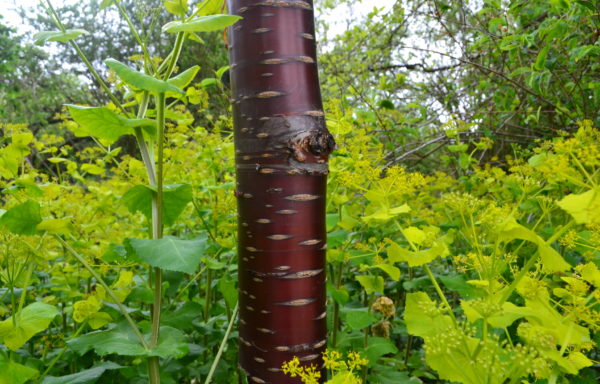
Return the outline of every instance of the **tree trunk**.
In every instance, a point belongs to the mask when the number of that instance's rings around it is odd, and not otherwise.
[[[328,171],[327,159],[335,144],[325,125],[317,72],[313,4],[312,0],[228,0],[229,12],[244,17],[230,31],[231,82],[235,132],[238,210],[239,215],[238,234],[240,307],[239,334],[240,367],[248,374],[250,383],[271,383],[275,384],[299,382],[281,373],[282,363],[296,356],[306,365],[322,366],[322,353],[326,345],[325,251],[326,247],[325,214],[326,179]]]

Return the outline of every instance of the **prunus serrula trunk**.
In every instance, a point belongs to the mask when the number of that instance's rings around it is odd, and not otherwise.
[[[313,1],[228,0],[229,12],[244,17],[229,30],[232,97],[234,116],[237,176],[236,192],[239,218],[238,233],[240,310],[239,327],[240,366],[252,383],[298,383],[297,379],[285,376],[281,370],[282,363],[296,356],[305,364],[321,367],[323,350],[326,346],[325,254],[326,250],[325,203],[328,156],[335,146],[333,138],[326,128],[318,80],[313,5]]]

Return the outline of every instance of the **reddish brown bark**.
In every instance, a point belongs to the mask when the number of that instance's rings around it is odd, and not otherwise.
[[[282,363],[296,356],[305,364],[322,365],[321,354],[326,345],[325,292],[325,203],[327,168],[327,158],[335,144],[325,125],[317,72],[313,6],[312,1],[228,0],[229,12],[244,17],[230,31],[232,99],[234,112],[239,223],[238,230],[240,309],[240,365],[252,383],[298,383],[297,379],[285,376],[281,371]]]

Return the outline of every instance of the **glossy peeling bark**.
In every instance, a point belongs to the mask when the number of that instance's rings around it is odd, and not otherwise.
[[[252,383],[299,383],[298,379],[283,375],[281,365],[296,356],[305,364],[322,367],[322,353],[326,347],[325,266],[326,233],[325,228],[325,200],[328,156],[335,145],[332,137],[326,129],[317,73],[313,1],[228,0],[229,11],[244,18],[229,30],[231,67],[232,99],[234,114],[239,224],[238,228],[240,311],[240,366]]]

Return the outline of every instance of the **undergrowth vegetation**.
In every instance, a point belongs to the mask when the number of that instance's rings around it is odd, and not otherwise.
[[[575,382],[585,382],[596,355],[600,274],[596,265],[600,246],[599,131],[584,121],[575,135],[565,135],[509,160],[509,167],[471,167],[457,178],[441,173],[429,175],[407,171],[397,166],[381,171],[382,148],[369,132],[369,126],[333,101],[329,106],[329,125],[341,146],[331,160],[328,215],[330,364],[337,376],[384,383],[440,379],[465,383],[498,383],[578,377]],[[144,328],[152,299],[147,270],[128,252],[132,239],[143,238],[149,230],[147,217],[128,196],[144,177],[144,165],[133,157],[115,155],[115,147],[91,146],[77,152],[63,142],[71,123],[65,122],[62,134],[34,138],[25,125],[5,125],[2,152],[3,198],[6,202],[2,217],[2,294],[0,334],[3,343],[2,364],[16,383],[44,375],[88,372],[91,377],[124,377],[134,383],[146,374],[141,351],[119,349],[115,339],[131,337],[118,303]],[[235,276],[235,207],[233,193],[233,146],[226,119],[212,133],[183,121],[169,123],[166,133],[166,181],[187,180],[172,189],[170,212],[182,214],[165,233],[202,242],[201,264],[197,270],[167,273],[163,285],[169,301],[161,323],[174,328],[165,341],[165,382],[205,376],[224,335],[237,299]],[[235,330],[216,373],[215,381],[228,380],[235,374]],[[341,353],[359,353],[367,362],[365,368],[340,364]],[[78,254],[106,283],[116,297],[109,296],[106,289],[73,254]],[[445,133],[454,138],[457,132],[449,128]],[[50,169],[35,169],[43,161]]]
[[[587,57],[597,51],[590,31],[576,61],[561,64],[570,56],[557,51],[562,22],[535,56],[533,41],[522,51],[517,48],[530,40],[515,35],[492,58],[515,56],[510,71],[529,78],[522,83],[504,77],[496,84],[489,73],[470,72],[466,79],[483,79],[482,94],[495,93],[496,105],[518,104],[508,116],[472,114],[473,123],[457,118],[459,107],[430,120],[425,96],[419,94],[420,105],[397,109],[406,75],[380,78],[381,92],[371,92],[374,77],[365,73],[360,87],[345,94],[345,76],[330,77],[325,87],[327,125],[338,144],[330,159],[327,204],[327,316],[329,335],[323,370],[292,356],[280,369],[297,383],[384,384],[456,382],[469,384],[558,383],[594,384],[598,379],[600,329],[600,135],[592,108],[576,107],[583,98],[598,97],[597,82],[553,110],[549,118],[533,106],[550,77],[550,63],[563,67],[584,60],[586,79],[597,65]],[[184,40],[200,39],[185,20],[188,1],[165,1],[168,13],[183,20],[164,25],[175,37],[175,46],[165,59],[152,57],[144,44],[141,54],[128,58],[131,66],[109,59],[106,83],[96,71],[89,75],[105,88],[108,103],[101,107],[66,105],[44,129],[26,124],[0,123],[0,384],[46,383],[230,383],[247,380],[237,365],[237,234],[233,124],[226,103],[228,88],[223,81],[226,68],[210,68],[211,78],[197,79],[200,67],[180,68],[175,64]],[[64,29],[55,10],[51,12],[60,30],[38,35],[39,40],[71,43],[86,31]],[[503,30],[502,18],[493,17],[491,38],[478,40],[481,51],[494,48]],[[189,17],[212,17],[221,10],[222,1],[206,0]],[[509,145],[504,136],[521,135],[521,124],[542,133],[528,136],[523,146]],[[583,80],[562,86],[577,69],[570,68],[551,89],[572,91]],[[590,1],[576,1],[586,7],[572,12],[569,27],[578,28],[579,13],[590,12]],[[550,1],[553,18],[571,5],[569,1]],[[426,150],[412,168],[403,163],[407,155]],[[489,128],[514,119],[518,124],[505,132]],[[333,49],[324,58],[326,68],[340,63]],[[535,11],[525,19],[544,16],[541,2],[530,2]],[[402,11],[388,15],[389,23],[401,23]],[[450,92],[443,102],[451,104],[460,96]],[[525,70],[521,61],[534,58],[535,65]],[[444,147],[438,154],[427,149],[438,142]],[[516,2],[510,12],[526,7],[527,2]],[[103,1],[100,8],[126,3]],[[372,62],[390,70],[387,60]],[[231,24],[220,21],[213,31]],[[495,13],[500,2],[490,2]],[[497,16],[488,9],[482,16]],[[478,105],[492,105],[484,98]]]

